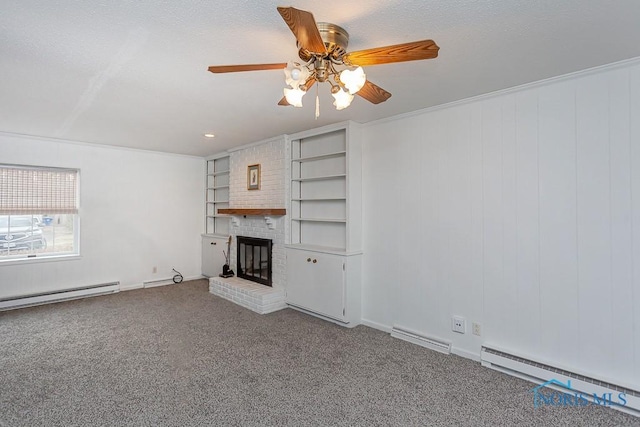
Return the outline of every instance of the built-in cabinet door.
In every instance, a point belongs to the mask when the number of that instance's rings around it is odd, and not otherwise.
[[[207,277],[218,276],[222,271],[225,260],[223,252],[226,248],[227,238],[208,236],[202,236],[202,274]]]
[[[345,297],[344,286],[344,257],[338,255],[291,249],[287,251],[287,302],[298,307],[309,310],[322,315],[340,320],[344,320],[344,301]]]

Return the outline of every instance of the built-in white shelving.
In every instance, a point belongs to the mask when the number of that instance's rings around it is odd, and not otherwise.
[[[331,197],[319,198],[315,197],[317,198],[291,198],[292,201],[346,201],[346,197]]]
[[[317,133],[312,131],[291,136],[291,188],[290,201],[291,245],[311,245],[347,249],[347,214],[348,196],[347,189],[349,182],[347,163],[349,158],[348,147],[348,130],[346,125]]]
[[[352,123],[344,123],[290,135],[291,153],[289,208],[289,243],[287,247],[287,301],[290,305],[348,326],[354,326],[360,323],[361,252],[361,146],[359,125]]]
[[[342,157],[346,156],[346,151],[339,151],[337,152],[329,153],[325,154],[312,156],[308,157],[294,158],[293,157],[292,162],[301,162],[314,161],[331,158],[338,157]]]
[[[217,214],[219,208],[229,208],[229,186],[230,160],[229,155],[206,160],[206,192],[205,213],[206,219],[205,234],[210,235],[228,235],[230,220],[227,215],[221,215]]]
[[[332,218],[312,218],[307,217],[303,218],[293,218],[290,220],[295,221],[299,221],[318,222],[325,222],[342,223],[346,223],[346,219]]]
[[[334,175],[318,176],[302,178],[295,178],[291,181],[298,182],[321,181],[326,180],[331,180],[335,179],[346,178],[346,174],[336,174]]]

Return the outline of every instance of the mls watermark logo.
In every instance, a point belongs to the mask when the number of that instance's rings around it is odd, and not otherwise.
[[[608,407],[613,406],[625,406],[627,403],[625,392],[621,392],[616,395],[612,393],[593,394],[583,393],[572,389],[570,379],[566,384],[556,379],[552,379],[532,389],[534,396],[534,407],[537,408],[544,405],[555,406],[579,406],[577,407],[587,406],[591,404]],[[556,386],[562,390],[546,388],[549,386]]]

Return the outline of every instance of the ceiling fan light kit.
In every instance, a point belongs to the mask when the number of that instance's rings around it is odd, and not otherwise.
[[[278,11],[297,39],[298,55],[303,63],[291,62],[284,64],[258,64],[215,66],[208,67],[210,72],[215,73],[283,69],[287,86],[284,90],[284,96],[277,105],[302,107],[302,98],[313,85],[328,82],[336,109],[341,110],[348,107],[356,94],[374,104],[378,104],[392,97],[390,93],[367,80],[362,65],[374,65],[437,58],[439,47],[431,40],[425,40],[369,49],[348,53],[347,49],[349,38],[348,32],[338,25],[322,22],[317,23],[310,12],[289,7],[277,7]],[[319,100],[316,94],[316,119],[319,114]],[[346,67],[340,71],[335,67]]]
[[[355,70],[346,69],[341,72],[339,78],[343,85],[347,88],[349,93],[353,95],[357,93],[364,85],[366,81],[366,76],[362,67],[358,66]]]
[[[302,98],[307,92],[303,90],[298,88],[284,88],[284,95],[286,100],[289,105],[296,107],[302,107]]]
[[[355,96],[345,91],[341,88],[334,87],[332,90],[332,95],[335,99],[333,103],[337,110],[341,110],[347,108],[351,103],[354,97]]]
[[[310,86],[318,82],[322,83],[327,81],[331,86],[331,93],[335,99],[334,105],[338,111],[348,107],[353,99],[353,95],[359,91],[364,85],[366,81],[366,76],[362,68],[358,66],[355,70],[344,69],[340,72],[337,71],[331,62],[324,64],[314,64],[310,63],[302,65],[297,63],[289,62],[284,70],[286,84],[290,87],[284,89],[284,95],[288,104],[295,107],[302,107],[302,98],[306,93]],[[333,83],[328,79],[332,77]]]
[[[306,83],[307,79],[310,77],[311,73],[307,67],[304,67],[297,63],[293,62],[289,62],[284,69],[285,79],[286,84],[290,86],[293,89],[298,89],[300,85]]]

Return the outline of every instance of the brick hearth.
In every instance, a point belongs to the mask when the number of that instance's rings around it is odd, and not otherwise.
[[[265,314],[277,311],[287,307],[285,300],[285,291],[281,288],[274,288],[255,283],[247,280],[235,277],[228,278],[216,277],[211,277],[209,280],[210,284],[209,289],[210,293],[226,299],[260,314]]]

